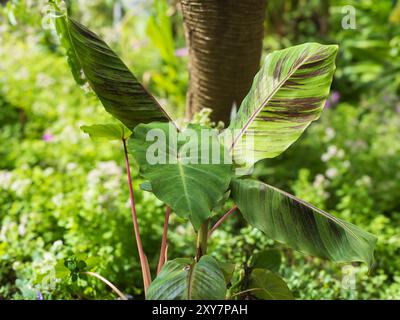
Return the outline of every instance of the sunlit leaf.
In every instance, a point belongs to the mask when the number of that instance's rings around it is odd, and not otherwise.
[[[127,139],[131,135],[131,131],[127,128],[121,124],[95,124],[97,125],[85,126],[81,126],[82,131],[88,134],[93,139],[99,139],[118,140]]]
[[[308,43],[271,53],[265,58],[263,66],[255,77],[250,91],[243,101],[238,112],[228,128],[236,130],[230,143],[236,162],[244,164],[251,165],[261,159],[276,157],[289,147],[292,143],[296,141],[311,122],[318,119],[322,111],[329,92],[335,67],[335,59],[338,49],[337,45],[322,45],[315,43]]]
[[[338,262],[362,261],[371,266],[373,259],[373,253],[376,241],[376,237],[347,222],[337,218],[283,191],[259,181],[247,179],[237,179],[232,182],[232,196],[244,217],[250,225],[261,230],[271,239],[282,242],[304,253]]]

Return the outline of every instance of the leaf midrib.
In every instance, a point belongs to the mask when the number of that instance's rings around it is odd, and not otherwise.
[[[229,151],[232,151],[240,137],[246,132],[248,128],[257,116],[262,110],[276,92],[280,90],[281,87],[305,62],[307,62],[310,57],[309,55],[306,59],[305,59],[284,78],[283,78],[281,82],[278,82],[278,84],[276,87],[266,98],[256,110],[248,120],[237,136],[232,143],[232,144]]]

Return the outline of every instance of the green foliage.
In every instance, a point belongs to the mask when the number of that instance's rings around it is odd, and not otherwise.
[[[278,276],[272,272],[268,270],[262,269],[255,269],[251,272],[250,281],[250,288],[252,295],[253,295],[260,299],[267,300],[292,300],[293,296],[288,287],[286,283]]]
[[[183,132],[177,132],[172,124],[152,123],[147,125],[140,125],[135,128],[133,136],[129,141],[129,150],[134,156],[139,165],[142,176],[150,182],[152,191],[157,197],[173,209],[179,216],[190,219],[196,230],[211,215],[211,211],[224,196],[229,186],[232,174],[232,164],[224,164],[224,148],[217,139],[217,131],[203,138],[201,127],[197,125],[189,125]],[[215,151],[219,153],[216,158]]]
[[[110,123],[111,119],[91,93],[86,93],[75,85],[52,32],[42,28],[42,3],[10,0],[5,7],[0,6],[0,161],[0,299],[37,299],[39,291],[45,299],[116,299],[110,290],[96,280],[78,278],[74,283],[63,263],[74,251],[86,263],[94,256],[99,259],[96,269],[125,292],[137,298],[142,298],[141,277],[127,201],[126,181],[122,174],[122,150],[119,142],[93,143],[78,130],[83,123]],[[322,1],[285,1],[269,1],[268,6],[279,6],[276,10],[267,10],[268,17],[274,15],[274,24],[268,19],[265,46],[269,51],[305,42],[339,43],[341,48],[337,62],[338,68],[333,86],[335,96],[340,95],[340,101],[332,95],[328,100],[330,108],[309,128],[304,137],[278,158],[261,161],[256,167],[255,175],[269,184],[275,185],[378,236],[375,265],[370,272],[364,264],[336,265],[316,258],[306,257],[266,238],[263,233],[250,227],[235,213],[214,233],[209,242],[209,251],[218,260],[221,270],[225,269],[220,261],[228,261],[236,265],[233,275],[224,272],[231,295],[249,288],[248,283],[239,288],[234,286],[244,270],[242,264],[251,269],[249,260],[253,254],[269,248],[282,251],[282,263],[272,271],[281,274],[296,298],[303,299],[398,299],[400,287],[400,244],[399,240],[400,206],[398,197],[400,164],[399,150],[398,47],[399,26],[393,1],[353,1],[357,11],[357,30],[342,30],[340,6],[350,1],[332,1],[326,11]],[[187,83],[186,58],[177,57],[176,64],[166,61],[156,49],[183,46],[182,27],[172,7],[167,8],[175,44],[158,44],[158,35],[146,42],[147,15],[124,8],[122,20],[113,26],[112,7],[116,1],[93,1],[71,5],[73,15],[102,35],[135,73],[138,79],[159,98],[171,114],[182,115]],[[164,211],[163,204],[149,193],[137,188],[143,182],[134,171],[134,182],[137,209],[140,214],[139,225],[152,270],[156,265]],[[192,226],[173,214],[170,225],[169,259],[194,255]],[[352,268],[356,287],[348,289],[342,286],[347,267]],[[233,204],[228,201],[214,210],[213,223]],[[320,28],[324,21],[329,23],[329,29]],[[256,297],[250,293],[239,297]]]
[[[213,258],[209,256],[203,256],[198,262],[194,262],[190,259],[177,259],[167,262],[155,280],[154,280],[149,288],[146,298],[152,300],[223,300],[225,297],[226,288],[224,275],[217,261]]]
[[[120,59],[103,40],[75,20],[68,16],[57,18],[56,21],[61,21],[62,26],[59,32],[63,43],[66,43],[67,54],[72,66],[73,73],[76,79],[77,69],[82,70],[90,85],[101,101],[108,112],[125,124],[129,129],[133,129],[138,123],[146,123],[156,121],[168,121],[170,118],[154,98],[146,90]],[[77,83],[83,85],[82,80]]]
[[[296,141],[311,122],[318,119],[323,108],[328,95],[335,67],[335,59],[338,48],[337,46],[325,46],[314,43],[308,43],[279,51],[275,51],[266,57],[264,64],[255,78],[249,93],[244,99],[237,114],[231,123],[228,129],[237,129],[238,133],[234,132],[232,142],[229,147],[233,149],[234,158],[237,162],[250,166],[259,160],[266,158],[272,158],[277,156],[287,149],[292,143]]]
[[[100,138],[111,140],[118,140],[120,141],[128,139],[132,133],[130,130],[121,124],[96,124],[98,125],[85,126],[81,126],[82,131],[88,134],[93,139],[102,139]]]
[[[276,188],[258,181],[247,179],[237,179],[232,182],[232,196],[248,223],[264,232],[269,238],[282,242],[299,251],[336,262],[363,261],[371,266],[373,259],[373,253],[376,241],[374,236],[347,222],[336,218],[321,210],[291,195]]]
[[[281,264],[281,252],[278,250],[269,249],[271,250],[264,250],[260,252],[255,253],[251,258],[249,265],[251,268],[255,268],[268,269],[274,272],[278,272]]]

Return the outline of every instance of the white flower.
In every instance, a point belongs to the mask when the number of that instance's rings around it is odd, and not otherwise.
[[[51,201],[58,207],[61,206],[64,195],[61,193],[58,194],[52,197]]]
[[[337,158],[342,159],[344,157],[345,153],[343,149],[339,149],[341,150],[338,150],[337,154]]]
[[[335,145],[331,145],[330,147],[329,145],[327,152],[325,153],[321,156],[321,160],[324,162],[326,162],[332,158],[337,154],[338,150],[336,146]]]
[[[76,169],[78,167],[76,163],[72,162],[69,162],[66,166],[67,171],[72,171]]]
[[[38,73],[36,77],[36,86],[40,88],[47,88],[54,84],[54,79],[48,75],[44,73]]]
[[[325,173],[326,177],[330,178],[331,179],[335,178],[337,176],[338,172],[339,171],[335,168],[329,168]]]
[[[54,168],[50,167],[46,168],[43,172],[44,176],[49,176],[53,174],[54,172]]]
[[[317,189],[318,189],[322,186],[325,181],[325,176],[321,174],[317,174],[319,175],[316,175],[315,180],[314,178],[313,186]]]
[[[61,240],[55,240],[57,241],[53,242],[52,246],[52,250],[54,250],[55,251],[63,246],[63,241]]]
[[[28,187],[31,183],[32,182],[28,179],[22,179],[18,180],[14,180],[9,188],[13,191],[19,196],[21,196],[24,192],[27,186]]]
[[[11,183],[12,177],[12,172],[10,171],[0,171],[0,187],[5,188],[3,189],[8,189]]]
[[[335,130],[333,128],[327,127],[329,128],[326,128],[325,133],[326,136],[329,142],[331,140],[335,137],[336,133]]]
[[[87,82],[81,86],[81,88],[85,93],[89,93],[91,92],[91,88],[89,83]]]

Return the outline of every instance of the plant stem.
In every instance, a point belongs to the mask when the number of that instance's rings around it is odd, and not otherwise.
[[[126,169],[129,188],[132,216],[134,227],[134,231],[140,260],[142,272],[144,286],[145,294],[151,282],[151,277],[148,263],[147,258],[144,252],[140,236],[135,205],[133,190],[132,183],[130,168],[128,154],[126,144],[126,140],[122,138],[124,148],[124,152],[126,165]]]
[[[94,272],[83,272],[84,274],[89,275],[95,277],[100,280],[107,285],[123,300],[128,300],[128,298],[113,284],[108,280],[100,275]]]
[[[168,228],[169,219],[171,211],[170,207],[167,207],[166,209],[165,216],[164,227],[163,232],[161,245],[160,254],[157,270],[157,275],[161,270],[166,261],[167,238]]]
[[[208,236],[209,238],[212,234],[223,222],[224,221],[238,208],[236,204],[233,208],[232,208],[221,217],[215,224],[211,229],[208,234]]]
[[[208,232],[209,223],[209,219],[207,219],[200,227],[197,234],[196,255],[196,261],[199,261],[202,256],[206,254],[207,250]]]
[[[237,293],[232,295],[231,298],[235,297],[236,296],[241,295],[248,292],[257,291],[265,291],[265,289],[261,288],[250,288],[252,289],[248,289]]]

